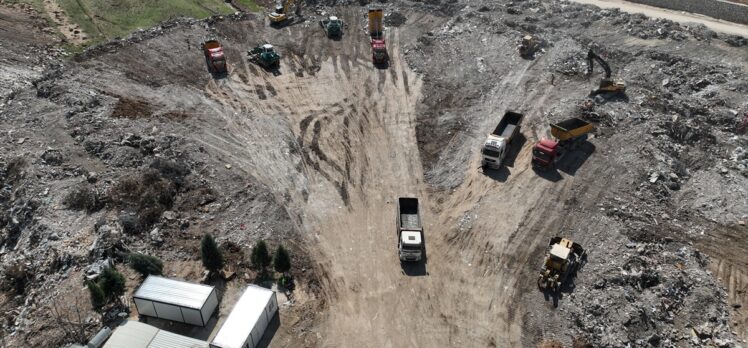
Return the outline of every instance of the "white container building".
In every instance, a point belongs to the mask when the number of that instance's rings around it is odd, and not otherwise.
[[[200,326],[206,325],[218,305],[218,300],[215,288],[211,286],[180,281],[157,276],[149,275],[135,293],[133,297],[137,310],[140,315],[148,316]]]
[[[115,328],[113,333],[102,348],[210,348],[207,342],[165,331],[149,325],[135,321],[127,321]]]
[[[259,343],[268,325],[273,318],[278,309],[277,299],[275,293],[271,290],[253,285],[249,285],[240,298],[210,344],[210,348],[255,348]]]

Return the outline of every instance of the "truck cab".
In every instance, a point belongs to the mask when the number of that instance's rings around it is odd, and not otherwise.
[[[506,141],[504,138],[491,135],[489,135],[484,144],[482,151],[482,165],[485,167],[498,167],[501,163],[506,155]]]
[[[542,168],[547,168],[552,166],[556,162],[558,153],[558,149],[559,145],[557,141],[550,139],[543,139],[534,146],[533,151],[532,166]]]
[[[382,39],[371,39],[372,55],[372,60],[374,64],[383,64],[387,63],[389,58],[386,47],[385,41],[382,37]]]
[[[396,213],[396,231],[398,239],[398,251],[399,259],[403,262],[418,262],[424,259],[425,249],[425,244],[419,209],[418,199],[410,197],[399,197]]]
[[[421,231],[402,231],[401,236],[399,251],[399,257],[401,261],[420,261],[422,258],[422,246],[423,242],[421,236]]]

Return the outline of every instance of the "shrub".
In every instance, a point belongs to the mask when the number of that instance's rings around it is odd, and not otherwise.
[[[223,266],[224,261],[221,252],[218,247],[214,239],[211,234],[207,234],[202,237],[201,243],[201,247],[200,249],[202,262],[205,268],[210,271],[215,272],[221,269]]]
[[[124,294],[125,290],[125,280],[122,274],[120,273],[114,268],[110,266],[106,266],[103,270],[99,277],[99,285],[103,291],[105,297],[109,300],[117,299]]]
[[[101,203],[97,191],[91,184],[83,183],[70,190],[64,198],[63,202],[69,209],[80,210],[85,210],[88,212],[94,212],[101,208]]]
[[[161,260],[153,256],[146,255],[139,253],[131,253],[128,258],[128,263],[131,268],[145,277],[151,274],[158,275],[162,273],[163,265]]]
[[[100,286],[96,282],[88,281],[87,283],[87,287],[89,291],[91,302],[93,309],[97,311],[101,309],[106,303],[106,297],[104,292]]]

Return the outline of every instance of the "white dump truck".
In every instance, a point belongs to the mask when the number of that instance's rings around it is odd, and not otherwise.
[[[398,240],[399,257],[401,261],[416,262],[423,260],[425,250],[425,244],[419,209],[418,198],[401,197],[398,200],[396,223]]]
[[[523,118],[523,114],[510,111],[506,111],[493,132],[489,134],[482,148],[482,166],[485,168],[491,168],[496,169],[500,168],[503,161],[509,151],[509,145],[519,132],[520,124]]]

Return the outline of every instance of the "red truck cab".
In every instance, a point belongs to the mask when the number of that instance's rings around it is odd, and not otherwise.
[[[550,139],[542,139],[533,147],[533,151],[532,166],[540,168],[549,168],[553,166],[557,156],[558,152],[559,143],[557,141]]]
[[[373,39],[372,37],[371,41],[372,55],[372,60],[374,64],[384,64],[388,62],[388,54],[386,48],[385,39]]]

